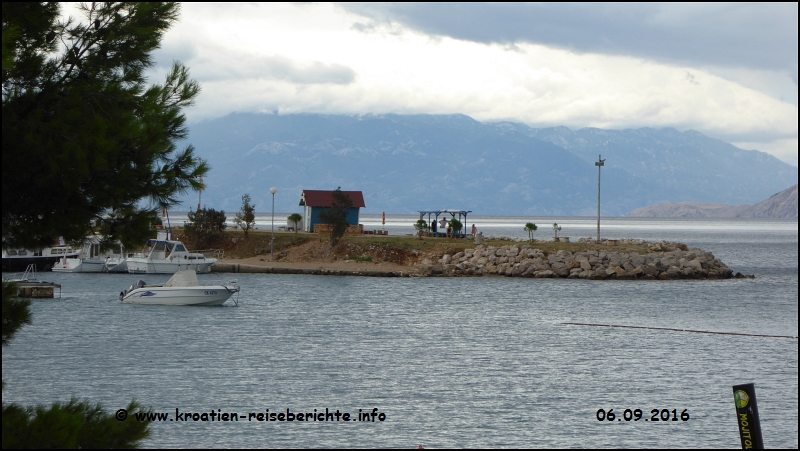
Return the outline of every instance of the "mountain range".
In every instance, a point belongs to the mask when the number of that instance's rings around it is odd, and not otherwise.
[[[782,218],[787,219],[798,218],[798,184],[795,185],[754,205],[740,205],[710,204],[694,202],[670,203],[672,202],[636,209],[627,215],[633,217],[662,217],[685,218]]]
[[[428,209],[466,209],[482,215],[561,215],[594,216],[597,212],[597,160],[600,154],[605,161],[601,176],[601,211],[604,216],[622,216],[637,208],[665,202],[690,201],[733,204],[752,204],[797,182],[797,168],[760,151],[744,150],[692,130],[681,132],[672,128],[613,130],[586,128],[573,131],[565,127],[537,128],[514,122],[481,123],[465,115],[341,115],[236,113],[191,125],[187,141],[195,146],[197,155],[208,161],[212,169],[205,181],[202,204],[231,212],[240,210],[242,194],[249,193],[259,212],[271,210],[270,187],[276,186],[275,211],[297,212],[302,189],[337,189],[363,191],[366,204],[365,213],[409,214]],[[186,207],[197,204],[196,194],[183,198]]]

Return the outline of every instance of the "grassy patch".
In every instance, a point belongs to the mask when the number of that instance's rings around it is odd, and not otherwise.
[[[363,255],[361,256],[350,256],[343,258],[346,260],[353,260],[357,262],[372,262],[374,258],[370,255]]]
[[[362,262],[391,262],[405,264],[419,260],[423,255],[440,256],[446,254],[452,255],[476,247],[473,240],[469,239],[423,237],[411,236],[345,235],[334,249],[330,247],[328,235],[287,232],[280,231],[274,233],[275,243],[274,251],[277,258],[284,256],[294,248],[309,243],[314,245],[303,252],[311,260],[333,257]],[[259,230],[250,231],[248,240],[244,238],[244,233],[240,230],[227,230],[212,244],[213,248],[225,250],[225,258],[246,258],[270,255],[271,232]],[[646,254],[651,250],[645,245],[624,245],[614,246],[600,245],[589,242],[573,242],[569,243],[549,241],[519,242],[506,239],[485,239],[482,245],[497,247],[512,245],[520,246],[529,245],[548,254],[563,250],[572,252],[597,251]],[[184,239],[178,231],[175,236],[179,239]],[[188,247],[193,248],[192,243],[187,242]]]
[[[243,230],[226,230],[221,236],[211,243],[209,248],[218,249],[223,249],[226,258],[248,258],[268,254],[270,253],[270,247],[271,233],[268,231],[250,231],[247,239],[245,239]],[[277,253],[308,242],[312,237],[307,234],[281,233],[275,233],[274,252]],[[175,238],[185,241],[190,248],[197,249],[191,242],[184,240],[187,238],[180,233],[175,234]]]

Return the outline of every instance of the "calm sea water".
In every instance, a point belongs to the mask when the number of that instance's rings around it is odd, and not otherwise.
[[[798,447],[798,339],[755,337],[564,325],[569,322],[661,327],[773,335],[798,336],[798,221],[608,219],[603,222],[603,237],[680,241],[713,252],[734,270],[757,276],[753,279],[648,282],[489,278],[375,278],[236,274],[242,287],[239,307],[176,307],[121,305],[116,295],[140,277],[152,283],[166,281],[167,275],[45,274],[39,278],[63,284],[62,299],[32,301],[33,324],[22,329],[2,354],[3,403],[46,404],[74,396],[101,403],[112,413],[134,399],[158,412],[227,412],[320,412],[337,410],[357,416],[359,409],[386,414],[384,422],[154,422],[145,447],[485,447],[671,447],[733,448],[740,447],[731,385],[755,382],[766,447]],[[565,237],[593,236],[595,223],[591,218],[475,218],[476,226],[488,236],[524,237],[523,224],[532,220],[540,226],[537,238],[552,236],[548,226],[558,221]],[[642,421],[597,421],[597,409],[613,409],[619,419],[626,408],[643,410]],[[689,421],[649,422],[651,409],[687,410]],[[413,216],[388,218],[386,228],[393,234],[412,233]],[[361,216],[365,225],[381,227],[380,217]],[[227,274],[210,274],[200,280],[227,278]]]

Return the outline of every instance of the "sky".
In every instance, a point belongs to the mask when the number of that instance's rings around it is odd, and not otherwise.
[[[184,3],[179,21],[166,33],[150,75],[158,83],[174,59],[184,64],[203,88],[197,103],[186,111],[190,124],[236,112],[355,114],[465,114],[479,121],[517,121],[534,127],[563,125],[575,129],[586,127],[610,128],[673,127],[682,131],[692,129],[743,148],[765,151],[796,167],[798,159],[798,3],[583,4],[459,3],[438,4],[256,3]]]

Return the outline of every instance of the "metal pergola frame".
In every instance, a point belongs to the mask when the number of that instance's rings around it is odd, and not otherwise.
[[[458,217],[458,220],[462,223],[463,227],[461,231],[457,233],[453,232],[453,237],[466,237],[467,223],[467,214],[473,211],[457,210],[448,209],[450,210],[420,211],[420,219],[423,219],[423,216],[427,215],[427,221],[429,225],[432,224],[431,217],[433,214],[434,221],[438,222],[439,215],[450,214],[452,218]],[[446,236],[446,230],[441,232],[438,228],[436,232],[430,232],[435,234],[435,236]]]

